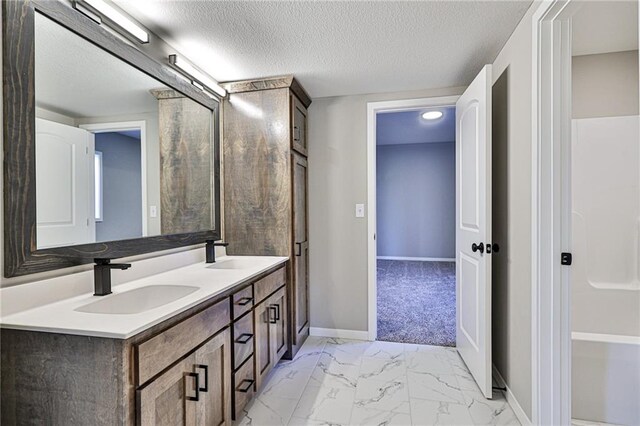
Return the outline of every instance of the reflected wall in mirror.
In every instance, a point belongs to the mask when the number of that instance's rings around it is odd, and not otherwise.
[[[39,13],[35,14],[36,189],[37,248],[41,249],[209,230],[215,229],[214,165],[216,160],[213,140],[214,120],[212,111]]]

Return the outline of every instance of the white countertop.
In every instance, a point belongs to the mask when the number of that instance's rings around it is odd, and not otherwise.
[[[215,264],[199,263],[150,276],[113,287],[113,294],[106,296],[93,296],[92,292],[53,303],[40,306],[0,318],[0,327],[5,328],[121,339],[126,339],[178,314],[274,267],[287,261],[287,257],[247,256],[226,256],[218,259]],[[82,312],[75,310],[96,301],[112,297],[118,294],[151,285],[191,286],[199,289],[170,303],[139,313],[131,314],[103,314]],[[224,263],[236,261],[242,267],[224,269]]]

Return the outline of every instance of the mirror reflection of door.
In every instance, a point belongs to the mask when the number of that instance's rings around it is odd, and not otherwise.
[[[47,248],[96,242],[93,185],[94,162],[93,144],[93,134],[82,129],[38,118],[36,122],[36,159],[37,219],[38,248]]]

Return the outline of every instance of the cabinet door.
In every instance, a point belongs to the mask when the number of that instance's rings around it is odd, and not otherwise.
[[[271,328],[271,341],[273,360],[272,364],[276,365],[280,360],[287,350],[287,340],[288,328],[287,314],[287,300],[285,287],[283,287],[269,298],[269,303],[275,310],[275,316],[270,324]]]
[[[255,356],[255,377],[257,390],[259,389],[263,380],[270,371],[273,365],[273,360],[271,338],[272,329],[270,322],[273,317],[273,310],[269,304],[270,299],[268,298],[255,307],[254,312],[254,324]]]
[[[292,119],[292,133],[291,137],[292,143],[292,149],[307,157],[307,111],[303,104],[298,99],[295,95],[291,95]]]
[[[308,240],[308,226],[307,222],[308,212],[307,190],[308,186],[307,159],[294,153],[292,162],[293,188],[293,227],[294,241],[292,289],[292,323],[292,339],[294,345],[300,345],[308,334],[309,328],[308,274],[309,245]]]
[[[192,354],[141,389],[137,391],[138,401],[138,414],[139,424],[145,426],[178,426],[182,425],[189,426],[196,424],[195,419],[196,407],[200,402],[196,400],[202,394],[196,389],[199,375],[194,371],[195,359],[195,354]]]
[[[196,405],[196,425],[202,426],[225,425],[231,425],[231,395],[232,391],[231,382],[232,371],[231,364],[231,350],[230,331],[227,329],[215,336],[195,352],[195,362],[194,369],[199,375],[199,392],[200,400]]]

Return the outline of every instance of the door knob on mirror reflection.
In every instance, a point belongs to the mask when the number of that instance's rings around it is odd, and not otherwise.
[[[472,246],[472,251],[475,252],[480,251],[478,252],[483,253],[484,251],[484,243],[481,242],[480,244],[473,243]]]

